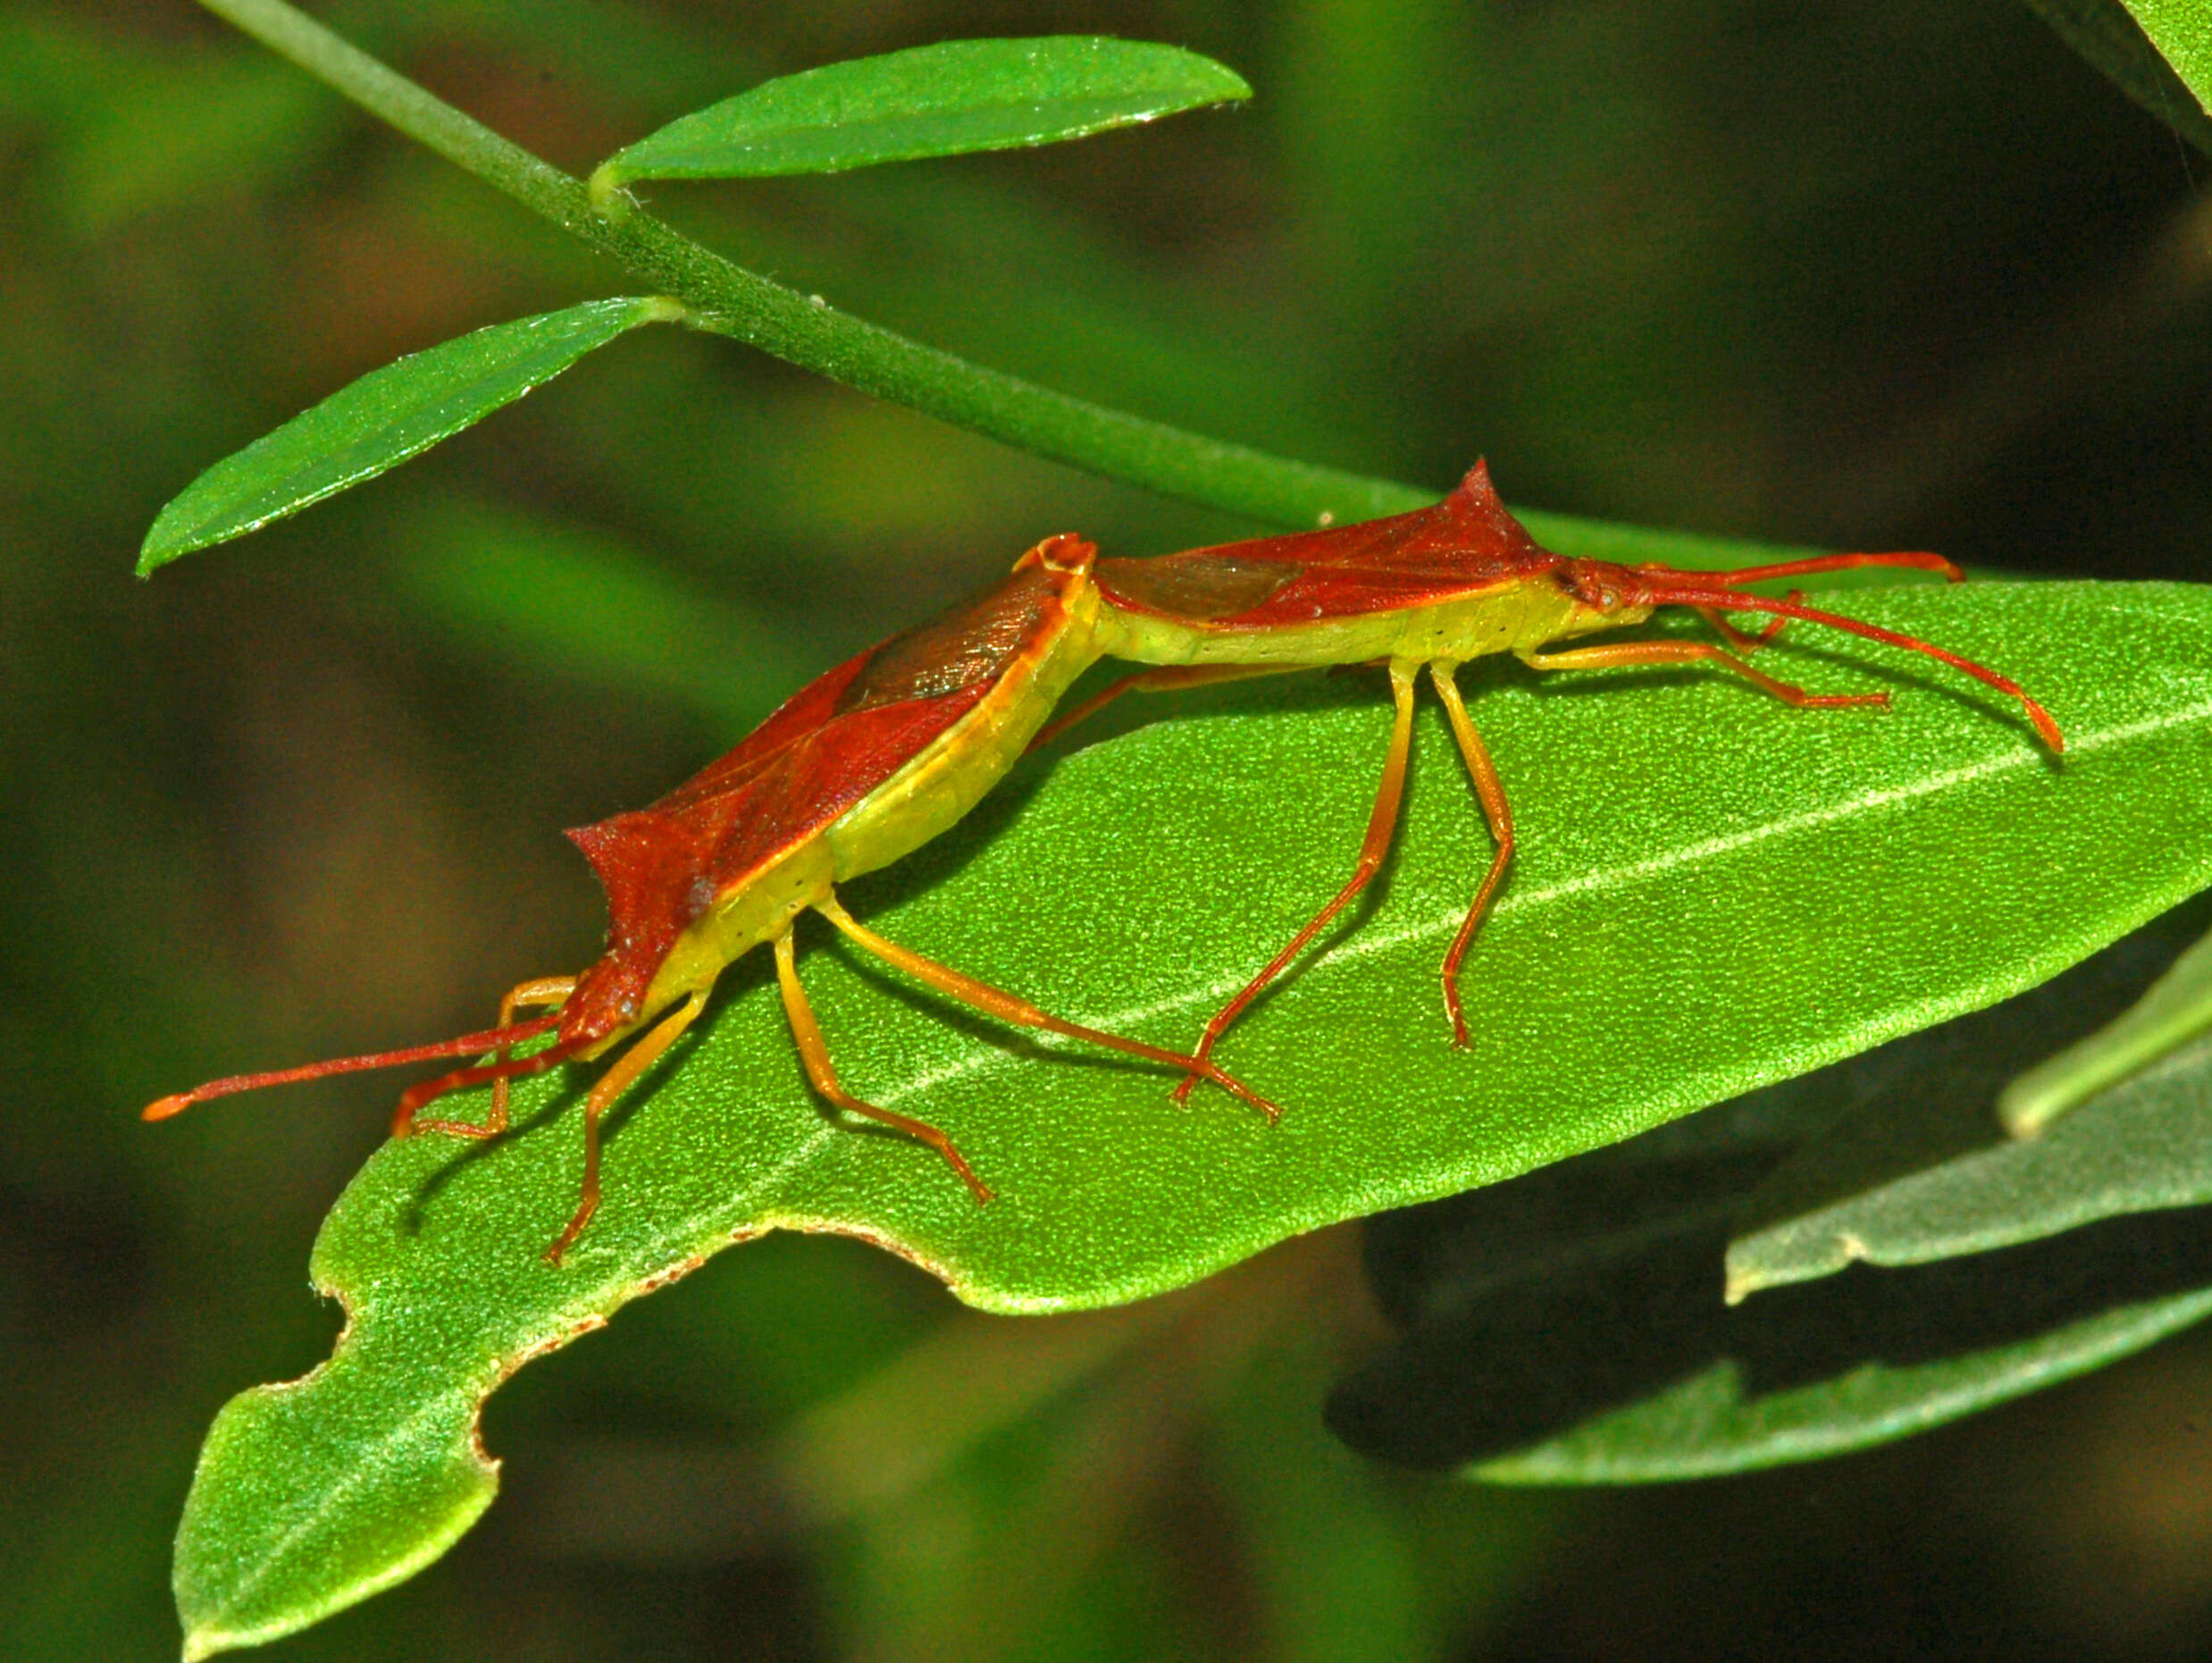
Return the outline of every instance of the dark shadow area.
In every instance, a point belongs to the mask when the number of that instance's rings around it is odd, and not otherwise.
[[[1338,1384],[1326,1408],[1329,1428],[1362,1454],[1431,1468],[1455,1468],[1554,1437],[1596,1415],[1640,1401],[1726,1360],[1737,1364],[1751,1399],[1843,1376],[1870,1365],[1901,1366],[1957,1358],[2035,1337],[2116,1308],[2212,1285],[2212,1209],[2199,1208],[2111,1220],[2023,1247],[1898,1270],[1851,1269],[1819,1281],[1764,1292],[1733,1308],[1722,1303],[1719,1266],[1727,1235],[1724,1222],[1700,1216],[1659,1239],[1627,1246],[1613,1258],[1527,1276],[1416,1328],[1395,1348]]]
[[[1836,1377],[1869,1364],[1909,1365],[1970,1355],[2032,1338],[2100,1313],[2212,1283],[2212,1208],[2105,1220],[2042,1241],[1906,1269],[1854,1268],[1806,1284],[1763,1291],[1734,1308],[1722,1302],[1722,1257],[1730,1238],[2003,1139],[1990,1111],[1996,1089],[2015,1072],[2116,1016],[2205,927],[2212,900],[2199,896],[2030,994],[1646,1134],[1491,1188],[1369,1221],[1365,1253],[1371,1286],[1404,1337],[1337,1385],[1327,1409],[1330,1428],[1361,1452],[1428,1467],[1454,1467],[1527,1446],[1672,1386],[1725,1359],[1737,1363],[1752,1397]]]

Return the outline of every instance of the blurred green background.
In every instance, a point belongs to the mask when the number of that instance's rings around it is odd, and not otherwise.
[[[202,1430],[230,1393],[313,1366],[336,1322],[304,1287],[315,1221],[381,1134],[392,1088],[371,1077],[140,1126],[140,1104],[209,1076],[478,1027],[496,990],[590,957],[603,923],[596,889],[557,830],[648,799],[718,751],[812,672],[984,584],[1053,530],[1145,554],[1257,529],[1073,474],[867,401],[722,341],[649,331],[394,477],[141,584],[129,570],[151,517],[200,469],[363,371],[475,325],[634,285],[179,0],[0,0],[0,1655],[37,1659],[171,1655],[167,1549]],[[1287,454],[1443,487],[1486,452],[1510,500],[1630,521],[1837,546],[1934,548],[1985,565],[2123,576],[2212,576],[2212,225],[2194,156],[2008,0],[1308,0],[1303,4],[779,4],[348,0],[318,13],[492,125],[574,172],[658,123],[767,75],[946,37],[1074,31],[1184,43],[1245,73],[1253,104],[1072,146],[818,180],[649,191],[654,206],[744,263],[875,320],[1069,391]],[[281,1659],[2198,1657],[2212,1649],[2212,1345],[2200,1336],[1927,1439],[1825,1466],[1649,1492],[1482,1491],[1362,1465],[1319,1429],[1322,1390],[1383,1333],[1343,1230],[1294,1243],[1211,1285],[1128,1312],[1015,1321],[967,1314],[917,1272],[851,1241],[775,1239],[730,1254],[501,1390],[486,1417],[508,1493],[451,1557],[406,1587],[271,1650]]]

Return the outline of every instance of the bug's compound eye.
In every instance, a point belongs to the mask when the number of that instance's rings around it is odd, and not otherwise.
[[[1596,609],[1609,612],[1619,609],[1624,603],[1624,593],[1620,584],[1605,567],[1577,562],[1569,564],[1567,571],[1568,586],[1577,600]]]

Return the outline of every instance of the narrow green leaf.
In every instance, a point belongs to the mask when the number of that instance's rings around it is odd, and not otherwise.
[[[1068,37],[952,41],[830,65],[770,81],[675,122],[610,156],[592,176],[593,198],[605,206],[620,185],[640,179],[744,177],[829,172],[885,163],[1059,142],[1206,105],[1248,98],[1252,89],[1240,77],[1217,63],[1180,48],[1102,38]]]
[[[758,955],[733,968],[714,1009],[616,1117],[607,1155],[607,1201],[562,1271],[536,1257],[571,1209],[579,1172],[574,1077],[532,1081],[513,1137],[467,1147],[432,1135],[381,1150],[333,1210],[315,1252],[316,1284],[346,1302],[350,1322],[332,1362],[280,1398],[248,1394],[201,1466],[179,1541],[180,1599],[195,1635],[279,1633],[405,1573],[455,1513],[393,1496],[434,1496],[471,1452],[452,1407],[734,1240],[775,1227],[852,1232],[926,1265],[972,1304],[1011,1313],[1102,1306],[1166,1290],[1321,1223],[1494,1182],[2021,991],[2212,883],[2212,590],[2185,585],[1998,584],[1868,591],[1855,611],[2002,667],[2046,700],[2070,739],[2063,765],[2037,750],[2013,705],[1921,660],[1804,630],[1761,656],[1819,689],[1890,687],[1893,711],[1792,711],[1737,684],[1687,676],[1537,676],[1495,662],[1463,677],[1517,811],[1521,861],[1465,967],[1473,1045],[1455,1052],[1437,1011],[1436,970],[1488,847],[1441,721],[1425,721],[1400,844],[1381,895],[1235,1030],[1221,1059],[1286,1106],[1274,1129],[1214,1093],[1177,1109],[1157,1070],[1005,1038],[809,938],[801,964],[848,1088],[944,1127],[1000,1195],[980,1209],[926,1148],[828,1122],[808,1089]],[[1320,676],[1219,690],[1184,715],[1026,769],[957,828],[894,869],[849,886],[847,902],[895,938],[1077,1020],[1177,1045],[1340,884],[1366,818],[1388,718],[1369,682]]]
[[[399,360],[363,377],[204,473],[164,508],[147,536],[137,569],[144,576],[182,554],[230,540],[385,472],[516,399],[630,328],[683,316],[681,305],[661,297],[591,301],[562,311],[492,325]]]
[[[2115,1021],[2009,1082],[1997,1101],[1999,1116],[2015,1136],[2035,1136],[2064,1114],[2190,1041],[2212,1025],[2212,936],[2208,936],[2183,954],[2141,1001]]]
[[[2212,115],[2207,114],[2207,99],[2212,97],[2212,6],[2202,0],[2026,0],[2027,4],[2070,46],[2137,105],[2206,154],[2212,155]]]
[[[1708,1320],[1726,1335],[1713,1348],[1728,1354],[1640,1402],[1595,1416],[1558,1438],[1470,1466],[1466,1475],[1493,1482],[1602,1484],[1672,1481],[1730,1474],[1844,1454],[1921,1432],[2106,1365],[2212,1315],[2212,1264],[2202,1251],[2202,1224],[2190,1218],[2111,1244],[2109,1257],[2186,1265],[2184,1290],[2125,1301],[2101,1287],[2095,1258],[2024,1248],[1993,1264],[1959,1260],[1915,1272],[1868,1272],[1894,1285],[1848,1287],[1849,1298],[1829,1298],[1830,1283],[1774,1296],[1799,1303],[1789,1312],[1741,1306]],[[1961,1336],[1981,1332],[1991,1300],[2009,1310],[2008,1297],[2056,1276],[2084,1281],[2094,1313],[2002,1343],[1960,1350]],[[1650,1334],[1617,1326],[1612,1342],[1624,1349],[1651,1340]],[[1848,1335],[1849,1348],[1820,1348],[1822,1333]],[[1805,1375],[1824,1365],[1831,1372],[1807,1382]]]

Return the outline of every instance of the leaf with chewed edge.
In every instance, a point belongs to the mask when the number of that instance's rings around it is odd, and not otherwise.
[[[808,1090],[759,953],[733,967],[714,1007],[615,1115],[607,1150],[607,1203],[559,1271],[537,1257],[573,1207],[581,1155],[574,1105],[587,1069],[528,1082],[509,1138],[468,1146],[432,1135],[384,1147],[334,1207],[315,1252],[316,1285],[345,1299],[350,1323],[331,1362],[296,1387],[249,1394],[226,1412],[197,1474],[179,1540],[178,1595],[197,1656],[301,1626],[434,1558],[490,1492],[473,1443],[473,1407],[506,1374],[733,1241],[777,1227],[857,1234],[915,1260],[979,1307],[1035,1313],[1126,1302],[1190,1282],[1299,1230],[1507,1179],[2032,987],[2212,881],[2212,588],[2058,584],[1912,587],[1853,596],[1855,613],[1999,666],[2044,699],[2068,734],[2063,763],[2040,752],[2014,705],[1923,660],[1806,628],[1761,653],[1763,663],[1822,691],[1889,687],[1893,710],[1793,711],[1719,676],[1534,674],[1494,660],[1462,676],[1517,812],[1520,862],[1463,974],[1473,1044],[1453,1050],[1437,1004],[1436,970],[1489,847],[1443,724],[1427,710],[1398,849],[1379,894],[1231,1032],[1220,1060],[1286,1107],[1273,1129],[1215,1091],[1177,1109],[1156,1069],[1010,1037],[850,958],[809,927],[800,962],[848,1089],[943,1126],[999,1195],[979,1208],[926,1148],[829,1122]],[[847,886],[848,904],[893,938],[1071,1018],[1167,1045],[1188,1044],[1203,1019],[1342,882],[1367,814],[1388,725],[1387,700],[1356,675],[1242,684],[1104,743],[1035,759],[955,829],[890,870]]]

